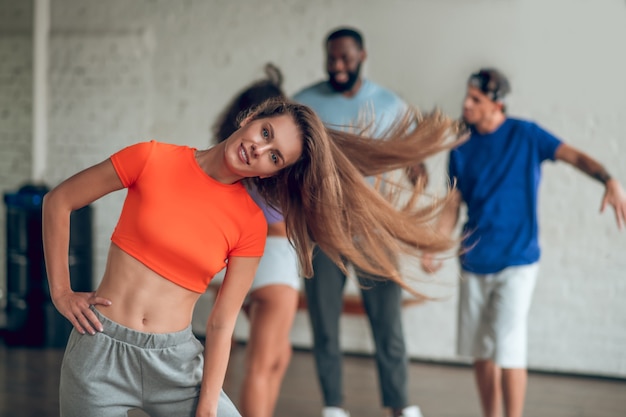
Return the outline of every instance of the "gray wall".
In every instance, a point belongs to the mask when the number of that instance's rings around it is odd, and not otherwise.
[[[626,37],[626,4],[621,0],[415,0],[362,1],[357,0],[289,1],[53,0],[50,66],[50,133],[47,179],[51,187],[78,170],[100,161],[122,146],[150,138],[200,147],[208,146],[210,125],[225,102],[243,85],[262,74],[263,63],[271,60],[283,69],[289,94],[324,76],[323,37],[331,27],[347,23],[363,29],[369,54],[364,74],[396,91],[408,101],[427,110],[437,106],[454,117],[458,116],[467,75],[480,66],[495,65],[509,75],[514,90],[508,106],[512,115],[535,119],[565,140],[600,159],[616,177],[626,182],[626,166],[623,162],[626,128],[626,55],[622,54]],[[543,256],[541,274],[531,312],[529,358],[531,368],[626,377],[626,255],[626,238],[616,230],[612,213],[597,214],[603,187],[562,164],[547,164],[540,198]],[[30,1],[0,0],[0,189],[6,193],[29,179],[31,154],[32,6]],[[405,328],[411,357],[445,361],[460,361],[454,354],[457,263],[451,258],[437,277],[426,277],[413,265],[406,265],[407,275],[420,279],[415,285],[443,300],[405,309]],[[123,199],[121,192],[96,203],[96,282],[103,270],[106,247]],[[367,353],[372,349],[367,323],[361,318],[343,318],[345,349]],[[296,345],[309,346],[310,335],[305,315],[299,315],[291,337]],[[443,181],[444,156],[427,161],[436,182]],[[242,317],[237,328],[238,337],[245,338],[247,324]],[[4,255],[1,261],[0,288],[5,285]],[[4,219],[0,243],[4,254]]]

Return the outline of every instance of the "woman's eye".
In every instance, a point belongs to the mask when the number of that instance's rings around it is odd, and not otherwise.
[[[262,131],[262,135],[264,139],[267,139],[269,136],[269,131],[265,128],[263,128]]]
[[[275,153],[271,153],[270,156],[271,159],[274,164],[277,164],[279,161],[279,159]]]

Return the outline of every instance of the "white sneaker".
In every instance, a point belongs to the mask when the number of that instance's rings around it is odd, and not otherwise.
[[[322,415],[322,417],[349,417],[350,415],[347,411],[341,408],[337,407],[324,407]]]
[[[419,407],[417,406],[411,406],[404,408],[402,412],[401,417],[423,417],[423,416]]]
[[[407,407],[402,410],[402,414],[400,414],[400,417],[424,417],[419,407],[415,405],[414,405]]]

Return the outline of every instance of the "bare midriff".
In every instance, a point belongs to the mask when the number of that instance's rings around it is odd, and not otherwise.
[[[111,300],[111,306],[96,305],[96,309],[109,319],[124,326],[138,331],[150,333],[166,333],[179,331],[184,329],[190,325],[195,303],[201,295],[178,285],[159,275],[112,243],[110,249],[106,269],[100,285],[96,291],[96,295]]]

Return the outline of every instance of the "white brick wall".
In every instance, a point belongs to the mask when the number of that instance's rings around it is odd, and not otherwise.
[[[52,2],[51,133],[48,167],[51,185],[75,171],[104,158],[124,144],[150,138],[202,147],[209,142],[209,127],[224,103],[244,84],[260,75],[264,62],[273,61],[283,69],[289,94],[324,75],[323,37],[331,27],[349,23],[363,29],[369,54],[365,75],[399,92],[406,100],[427,109],[437,106],[457,117],[468,74],[482,65],[497,65],[509,75],[514,89],[509,105],[512,114],[535,119],[561,137],[600,159],[614,175],[626,183],[626,165],[623,161],[626,131],[623,121],[626,116],[626,58],[621,52],[626,34],[626,3],[615,0],[578,1],[560,0],[377,1],[339,0],[316,2],[305,0],[238,1],[202,0],[174,1],[160,0],[56,0]],[[534,368],[626,377],[626,286],[624,282],[626,239],[616,230],[612,213],[597,214],[602,191],[599,185],[563,165],[548,165],[545,172],[540,204],[544,253],[541,274],[531,312],[530,366]],[[405,314],[408,346],[412,357],[455,361],[456,263],[451,259],[433,283],[419,284],[424,290],[444,297],[443,301],[408,309]],[[97,204],[97,271],[101,271],[105,247],[120,204],[118,195]],[[2,162],[7,148],[23,149],[18,165],[28,165],[30,140],[29,109],[7,121],[20,143],[13,146],[1,123]],[[0,0],[0,31],[24,31],[29,10],[23,3]],[[344,346],[350,350],[371,351],[369,331],[363,319],[344,320]],[[2,109],[6,85],[28,99],[29,80],[0,80]],[[294,342],[306,346],[310,341],[307,319],[299,315],[293,333]],[[13,187],[29,172],[6,168],[3,162],[0,172],[13,177],[0,185],[5,189]],[[31,59],[28,32],[14,55],[25,64]],[[428,161],[434,176],[443,174],[444,157]],[[1,37],[0,56],[6,56],[9,41]],[[4,59],[0,61],[0,75],[12,67]],[[242,319],[237,333],[244,337],[247,323]],[[414,275],[426,279],[416,268],[406,267]]]

